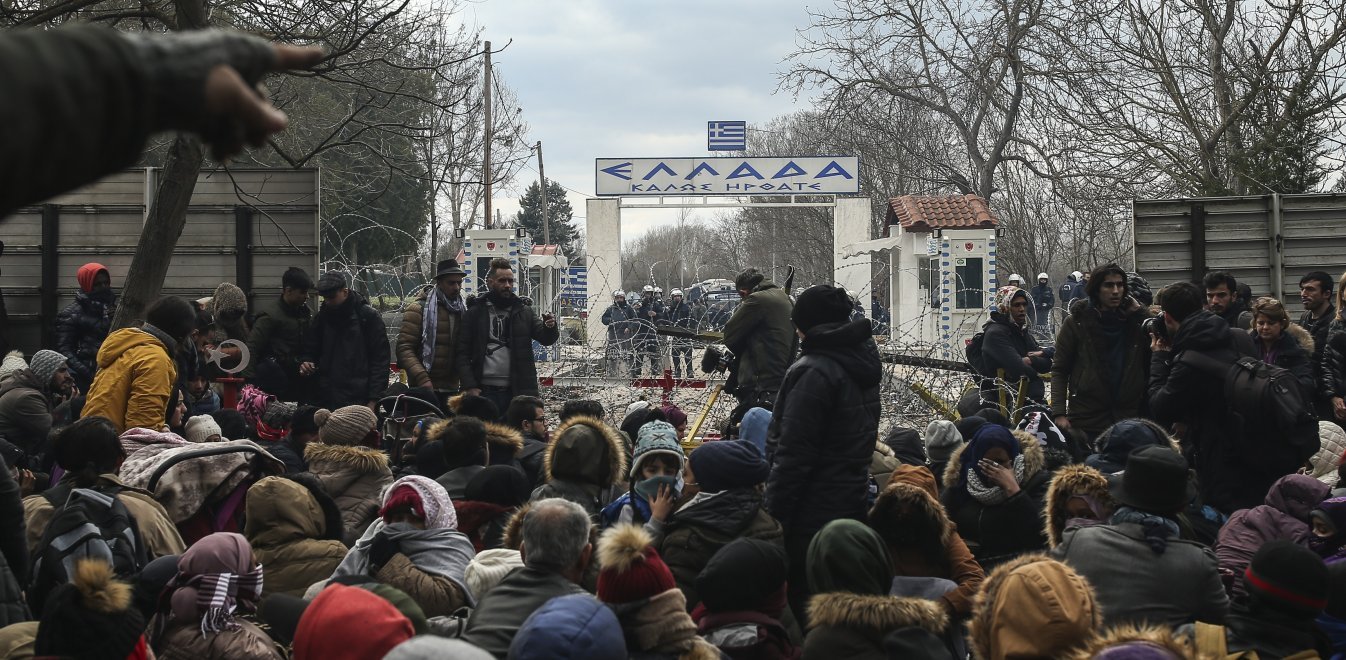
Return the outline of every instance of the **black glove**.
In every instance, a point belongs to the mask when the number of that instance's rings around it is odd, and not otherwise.
[[[387,562],[391,560],[393,556],[400,553],[400,546],[399,542],[383,534],[377,534],[370,546],[369,553],[369,571],[371,575],[378,573]]]

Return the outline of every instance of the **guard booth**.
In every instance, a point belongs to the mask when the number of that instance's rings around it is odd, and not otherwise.
[[[971,194],[950,196],[903,196],[890,199],[884,224],[886,237],[849,244],[839,251],[838,268],[849,259],[883,257],[889,263],[890,282],[887,304],[891,312],[894,343],[910,345],[904,348],[930,348],[947,359],[962,359],[965,344],[987,320],[987,312],[994,304],[994,293],[997,276],[996,246],[999,221],[984,199]]]
[[[568,274],[569,261],[556,245],[532,245],[525,262],[529,295],[533,298],[535,309],[556,313],[565,278]]]
[[[485,229],[464,231],[460,263],[465,273],[463,295],[484,295],[486,291],[486,277],[489,273],[489,263],[496,258],[503,258],[509,261],[520,282],[516,282],[516,289],[525,278],[520,276],[520,256],[528,253],[526,234],[522,228],[512,229]]]

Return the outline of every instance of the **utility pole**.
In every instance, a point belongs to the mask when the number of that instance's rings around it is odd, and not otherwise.
[[[493,138],[492,127],[492,84],[491,41],[485,41],[484,90],[483,104],[485,125],[484,130],[484,144],[482,174],[484,185],[484,216],[486,229],[492,229],[492,194],[491,151]]]
[[[543,162],[542,144],[539,139],[536,144],[538,160],[538,167],[540,183],[543,241],[543,245],[550,245],[549,215],[548,200],[548,189]]]

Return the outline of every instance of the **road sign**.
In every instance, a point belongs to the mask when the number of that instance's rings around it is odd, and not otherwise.
[[[857,194],[859,190],[859,164],[857,156],[821,157],[748,157],[596,159],[596,193],[601,196],[679,196],[821,194]]]
[[[746,149],[746,121],[709,121],[708,126],[708,151],[741,151]]]

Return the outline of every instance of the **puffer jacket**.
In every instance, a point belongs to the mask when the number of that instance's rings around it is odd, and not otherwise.
[[[768,432],[766,455],[773,466],[766,487],[766,507],[790,535],[810,536],[834,519],[864,519],[869,480],[869,468],[877,440],[880,411],[879,390],[883,370],[867,319],[850,322],[820,325],[810,329],[802,343],[801,355],[785,375]]]
[[[461,321],[461,314],[449,311],[441,296],[435,294],[434,299],[440,303],[436,319],[434,350],[431,364],[429,368],[421,362],[423,311],[428,297],[437,290],[432,287],[418,296],[404,311],[396,344],[396,355],[399,366],[407,375],[408,383],[413,387],[429,386],[438,391],[458,391],[459,376],[456,364],[457,337]]]
[[[1045,456],[1037,439],[1023,431],[1013,431],[1019,442],[1025,461],[1024,479],[1019,492],[998,505],[987,507],[971,496],[955,497],[953,492],[960,480],[959,471],[962,453],[967,445],[960,446],[951,454],[944,477],[946,489],[941,498],[959,533],[972,550],[979,563],[988,569],[1021,554],[1045,549],[1046,543],[1042,522],[1044,500],[1051,476],[1045,468]]]
[[[1318,424],[1320,443],[1319,451],[1310,458],[1310,475],[1327,484],[1331,487],[1337,487],[1339,482],[1337,469],[1346,453],[1346,431],[1330,421],[1320,420]]]
[[[1135,306],[1125,316],[1120,329],[1118,354],[1109,354],[1101,311],[1088,299],[1073,302],[1066,320],[1057,335],[1051,373],[1051,401],[1053,418],[1066,415],[1072,425],[1094,438],[1114,422],[1139,416],[1146,399],[1150,339],[1141,324],[1149,316],[1143,307]],[[1120,373],[1113,367],[1119,357],[1121,366]]]
[[[253,622],[236,617],[237,627],[210,634],[203,634],[198,622],[174,625],[167,630],[160,641],[155,657],[168,660],[281,660],[283,656],[267,634]]]
[[[1026,327],[1016,326],[1010,317],[998,311],[992,311],[988,322],[983,327],[982,355],[985,365],[987,378],[982,381],[982,400],[988,404],[999,401],[999,392],[995,379],[999,370],[1003,370],[1005,381],[1015,387],[1021,379],[1026,381],[1025,398],[1030,401],[1041,403],[1046,402],[1045,385],[1039,374],[1050,371],[1052,367],[1052,361],[1044,357],[1031,358],[1032,366],[1024,365],[1023,360],[1029,353],[1041,351],[1036,340]]]
[[[1327,340],[1323,347],[1319,373],[1319,384],[1318,395],[1326,400],[1336,397],[1346,398],[1346,323],[1339,317],[1331,322],[1327,331]]]
[[[329,578],[345,556],[347,549],[342,540],[343,534],[341,513],[333,499],[324,492],[320,483],[313,475],[301,474],[288,477],[267,477],[254,484],[247,492],[245,534],[258,562],[265,566],[264,596],[279,592],[300,597],[313,584]]]
[[[341,512],[343,527],[343,541],[349,546],[353,545],[377,517],[382,491],[394,481],[388,456],[379,450],[356,446],[327,445],[312,441],[304,450],[310,471],[318,478],[327,494],[333,498]]]
[[[748,392],[775,392],[783,389],[783,379],[794,357],[797,344],[797,336],[790,316],[794,306],[787,293],[772,282],[765,281],[754,288],[751,294],[740,302],[724,327],[723,336],[724,345],[738,357],[737,380],[739,390]]]
[[[157,430],[165,427],[167,407],[177,380],[178,370],[173,356],[177,348],[176,344],[156,329],[125,328],[115,331],[104,341],[97,357],[98,371],[88,392],[81,417],[102,416],[110,420],[119,433],[135,427]]]
[[[678,510],[666,523],[662,539],[657,548],[661,556],[673,574],[676,585],[685,595],[689,610],[701,601],[696,588],[696,578],[718,550],[737,538],[754,538],[783,546],[783,532],[780,525],[762,506],[762,495],[754,488],[737,488],[718,493],[711,497]]]
[[[1311,356],[1315,351],[1315,343],[1309,332],[1295,324],[1291,324],[1281,335],[1274,346],[1272,351],[1269,355],[1253,329],[1248,331],[1261,359],[1266,362],[1290,371],[1294,376],[1306,401],[1311,407],[1316,398],[1317,385]]]
[[[511,299],[506,319],[510,326],[509,351],[510,385],[514,396],[525,395],[534,396],[538,395],[538,380],[532,346],[534,340],[545,346],[552,346],[559,337],[559,324],[548,328],[530,306],[516,296]],[[456,352],[462,359],[457,360],[460,386],[464,389],[481,388],[482,384],[492,305],[490,296],[480,296],[470,300],[458,334]]]
[[[1265,503],[1252,508],[1236,511],[1220,530],[1214,550],[1223,577],[1232,594],[1244,593],[1242,575],[1258,549],[1270,541],[1286,540],[1305,545],[1311,532],[1309,513],[1330,495],[1330,486],[1307,475],[1292,474],[1279,479],[1266,494]]]
[[[531,500],[558,497],[580,504],[595,521],[605,505],[614,499],[626,474],[625,451],[623,442],[618,431],[598,419],[585,416],[577,416],[568,420],[553,432],[553,441],[547,448],[544,459],[546,483],[534,490]]]
[[[76,292],[75,300],[58,314],[56,321],[56,333],[57,351],[66,356],[70,374],[79,388],[84,392],[92,382],[97,368],[97,356],[102,344],[109,334],[115,307],[115,298],[113,304],[106,304],[96,299],[87,292]]]
[[[884,638],[894,631],[913,628],[937,637],[943,636],[949,624],[948,617],[936,602],[919,598],[868,595],[840,592],[818,594],[810,599],[808,619],[812,626],[804,639],[802,660],[886,660],[890,657],[884,648]]]
[[[1095,519],[1102,523],[1106,523],[1115,509],[1115,504],[1111,496],[1107,477],[1096,469],[1085,465],[1068,465],[1058,470],[1049,482],[1044,509],[1044,532],[1050,549],[1059,545],[1070,517],[1067,507],[1069,500],[1075,495],[1084,495],[1093,500],[1103,510],[1096,512],[1101,517]]]
[[[348,405],[363,405],[379,399],[388,386],[391,355],[385,326],[380,315],[358,294],[352,291],[344,304],[337,308],[323,307],[316,315],[302,354],[302,360],[313,362],[317,367],[318,399],[324,407],[333,410]]]

